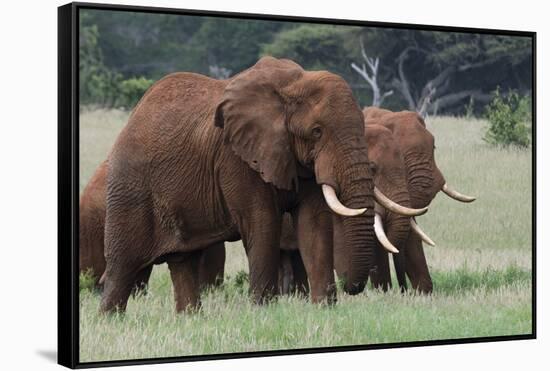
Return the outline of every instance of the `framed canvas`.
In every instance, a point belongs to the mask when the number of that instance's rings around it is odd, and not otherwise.
[[[58,363],[71,368],[204,360],[527,339],[536,338],[536,191],[535,187],[536,141],[535,32],[469,28],[99,4],[73,3],[58,7],[58,148],[59,152]]]

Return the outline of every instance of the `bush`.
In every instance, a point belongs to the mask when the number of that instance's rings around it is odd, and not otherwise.
[[[96,280],[91,269],[88,269],[87,271],[80,273],[79,278],[79,291],[89,291],[94,292],[97,290],[95,284]]]
[[[531,109],[531,99],[526,96],[521,96],[515,92],[511,92],[506,96],[501,96],[498,87],[492,101],[488,106],[486,110],[487,119],[489,120],[489,127],[483,139],[490,144],[506,146],[513,145],[520,147],[527,147],[530,145]]]
[[[154,82],[153,80],[147,79],[144,77],[135,77],[122,81],[119,86],[119,100],[117,101],[118,105],[127,108],[133,108],[141,98],[147,90]]]

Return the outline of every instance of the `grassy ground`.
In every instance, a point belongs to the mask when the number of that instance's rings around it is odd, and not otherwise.
[[[488,147],[480,140],[485,122],[442,117],[428,120],[428,126],[436,138],[436,159],[448,182],[464,193],[479,196],[474,204],[461,204],[441,194],[433,202],[429,213],[417,219],[423,228],[434,239],[438,247],[425,247],[434,282],[434,294],[430,296],[402,295],[395,290],[385,294],[370,290],[354,297],[339,293],[338,304],[331,308],[314,305],[299,297],[281,298],[275,303],[262,307],[252,305],[246,293],[247,285],[239,272],[247,270],[246,259],[241,243],[228,243],[227,278],[223,288],[204,294],[202,312],[191,315],[176,315],[169,273],[165,266],[155,266],[147,295],[130,299],[125,316],[102,316],[98,314],[99,295],[84,288],[80,293],[80,361],[111,360],[311,347],[521,334],[530,333],[531,326],[531,152]],[[105,157],[116,135],[127,119],[127,112],[98,110],[81,113],[81,191],[97,166]]]

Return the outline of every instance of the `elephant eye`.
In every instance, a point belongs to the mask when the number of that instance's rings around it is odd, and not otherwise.
[[[321,138],[322,134],[322,131],[320,127],[316,127],[312,129],[312,136],[317,139]]]

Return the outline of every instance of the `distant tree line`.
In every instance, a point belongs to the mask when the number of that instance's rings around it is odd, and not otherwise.
[[[513,91],[521,96],[531,96],[531,39],[522,37],[450,32],[421,31],[404,29],[312,24],[278,21],[268,21],[92,10],[85,10],[81,12],[80,49],[81,103],[86,104],[132,107],[152,82],[173,71],[191,71],[219,78],[226,78],[251,66],[263,55],[290,58],[308,69],[327,69],[340,75],[347,80],[362,105],[372,105],[374,88],[359,71],[363,69],[372,78],[372,69],[365,57],[377,62],[376,81],[380,92],[391,92],[384,97],[383,106],[392,109],[426,110],[427,114],[481,114],[499,86],[501,92]]]

